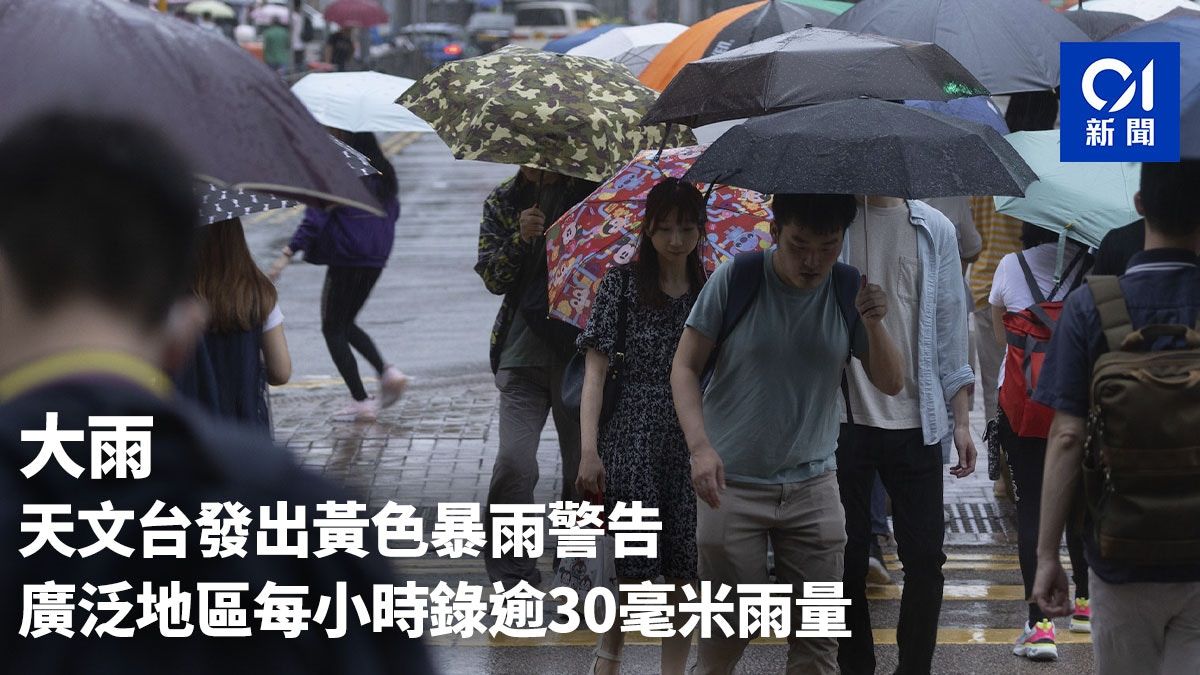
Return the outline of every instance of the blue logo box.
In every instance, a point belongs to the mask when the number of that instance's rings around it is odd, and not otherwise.
[[[1180,46],[1178,42],[1114,43],[1061,43],[1061,127],[1060,160],[1064,162],[1176,162],[1180,155]]]

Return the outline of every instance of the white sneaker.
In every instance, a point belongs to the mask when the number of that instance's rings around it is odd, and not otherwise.
[[[410,378],[394,366],[388,365],[379,377],[379,409],[386,409],[398,402],[410,382]]]
[[[353,401],[333,415],[333,420],[344,421],[349,421],[366,422],[375,421],[378,415],[378,405],[375,399],[369,398],[362,401]]]

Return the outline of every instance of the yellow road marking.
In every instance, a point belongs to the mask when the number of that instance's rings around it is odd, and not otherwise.
[[[487,637],[477,635],[467,639],[445,636],[427,638],[427,642],[435,646],[500,647],[540,647],[551,646],[574,647],[594,647],[597,635],[585,630],[564,634],[553,633],[540,638],[515,638],[507,636]],[[1017,629],[1005,629],[948,627],[938,629],[937,645],[1011,645],[1021,632]],[[1071,633],[1065,630],[1056,632],[1056,643],[1061,644],[1090,644],[1090,634]],[[874,643],[885,645],[896,645],[896,629],[873,629]],[[638,633],[627,633],[624,644],[645,645],[659,645],[660,639],[646,637]],[[786,640],[781,638],[758,638],[753,643],[764,645],[786,645]]]

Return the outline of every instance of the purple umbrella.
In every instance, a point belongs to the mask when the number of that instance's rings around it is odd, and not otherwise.
[[[0,12],[0,61],[12,66],[0,69],[0,136],[33,114],[54,109],[135,118],[161,130],[190,158],[199,178],[216,185],[269,192],[317,205],[344,204],[379,212],[378,204],[322,128],[276,75],[232,42],[190,24],[122,0],[6,0]]]

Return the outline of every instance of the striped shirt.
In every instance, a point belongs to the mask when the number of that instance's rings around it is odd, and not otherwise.
[[[995,271],[1005,255],[1021,250],[1020,236],[1022,227],[1021,221],[1000,213],[996,212],[993,198],[988,196],[972,196],[971,201],[971,211],[974,222],[983,242],[983,247],[978,259],[971,265],[969,273],[969,283],[976,310],[986,309]]]

